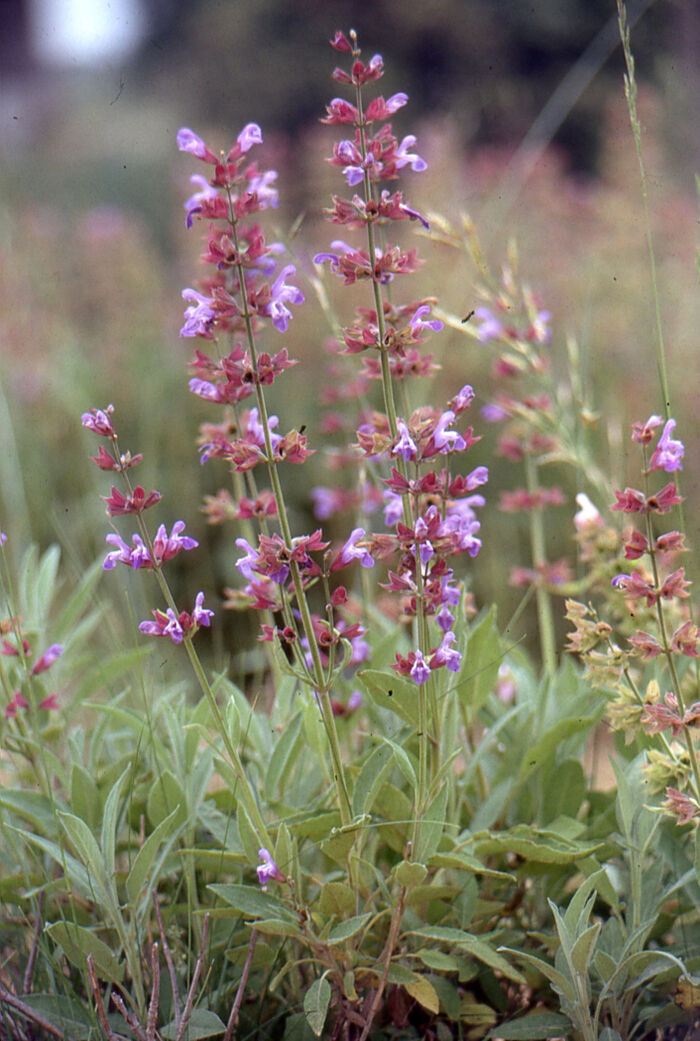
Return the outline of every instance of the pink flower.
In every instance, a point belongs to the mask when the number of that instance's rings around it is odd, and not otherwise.
[[[110,403],[104,410],[92,409],[82,415],[81,420],[82,425],[98,435],[113,438],[116,436],[109,416],[114,410],[114,406]]]
[[[580,493],[576,495],[576,501],[580,508],[574,516],[574,526],[578,532],[589,530],[596,528],[602,527],[604,522],[598,510],[584,493]]]

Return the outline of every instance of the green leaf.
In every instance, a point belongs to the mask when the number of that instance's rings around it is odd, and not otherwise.
[[[95,900],[95,893],[91,884],[91,879],[85,867],[73,856],[67,852],[55,842],[42,836],[10,827],[13,831],[28,843],[41,849],[53,858],[65,873],[71,887],[77,888],[83,896],[90,900]]]
[[[568,864],[591,855],[603,846],[603,842],[589,843],[567,839],[552,831],[536,828],[529,825],[517,825],[509,830],[495,834],[487,833],[476,833],[473,837],[476,854],[480,856],[487,856],[494,853],[514,853],[526,860],[542,863]]]
[[[393,765],[394,755],[390,746],[386,744],[381,744],[373,750],[363,764],[354,786],[352,798],[352,808],[353,816],[359,816],[369,812],[372,808],[375,799]]]
[[[154,828],[174,812],[178,810],[176,818],[178,824],[184,823],[187,817],[187,810],[185,793],[179,781],[170,770],[166,769],[154,779],[148,794],[146,808],[149,821]]]
[[[560,971],[542,959],[529,953],[520,951],[506,947],[502,947],[498,949],[507,953],[533,967],[539,972],[568,1000],[573,1003],[576,999],[574,988],[568,978]]]
[[[355,892],[350,886],[342,882],[331,881],[322,885],[319,898],[319,909],[323,915],[328,916],[345,917],[351,914],[356,904]]]
[[[256,920],[255,927],[258,931],[267,935],[279,936],[280,937],[302,938],[303,934],[298,925],[286,919],[271,918]]]
[[[494,605],[469,631],[462,672],[468,674],[460,679],[456,687],[460,701],[464,707],[476,712],[485,702],[494,688],[503,656],[501,641],[496,622],[496,606]]]
[[[76,1041],[86,1041],[93,1037],[94,1023],[89,1013],[81,1003],[65,995],[60,995],[44,993],[33,993],[26,995],[22,995],[22,1001],[31,1009],[40,1015],[58,1029],[63,1036],[72,1038]]]
[[[420,960],[427,968],[442,972],[455,972],[459,971],[459,962],[452,956],[442,951],[431,948],[421,948],[415,953]]]
[[[202,1039],[222,1035],[226,1029],[226,1025],[213,1011],[202,1008],[194,1008],[192,1012],[186,1028],[181,1036],[183,1041],[198,1041]],[[174,1021],[172,1021],[160,1030],[161,1036],[167,1041],[175,1041],[178,1035],[178,1027]]]
[[[596,723],[596,716],[584,716],[586,717],[570,718],[561,720],[548,730],[526,753],[521,763],[520,772],[520,780],[524,781],[533,773],[549,761],[553,761],[562,742],[573,735],[589,729]]]
[[[248,859],[249,864],[254,865],[259,864],[259,857],[260,839],[242,803],[239,803],[237,810],[237,821],[241,843]]]
[[[207,887],[226,903],[240,912],[243,916],[262,919],[285,919],[295,922],[296,917],[283,903],[259,888],[240,884],[224,883],[222,884],[212,884]]]
[[[114,652],[105,657],[99,657],[96,663],[82,678],[75,696],[75,702],[81,702],[97,691],[109,686],[126,673],[140,665],[153,650],[153,644],[143,644],[136,647],[130,647],[125,650]],[[111,706],[95,704],[92,707],[99,711],[107,713],[111,712]],[[141,727],[146,726],[141,720]]]
[[[329,836],[321,842],[320,847],[324,854],[344,866],[356,840],[358,831],[369,823],[370,818],[366,815],[343,827],[333,828]]]
[[[432,984],[426,977],[416,974],[414,980],[404,984],[404,989],[423,1007],[434,1015],[438,1014],[440,1005],[438,995]]]
[[[99,822],[101,807],[101,801],[97,786],[93,778],[81,764],[73,762],[71,773],[71,808],[75,814],[83,819],[92,830],[96,827]]]
[[[109,946],[87,928],[65,921],[61,921],[46,926],[44,931],[61,947],[69,961],[83,972],[88,954],[92,956],[99,974],[111,982],[120,982],[124,977],[124,965],[120,964]]]
[[[131,772],[130,765],[122,773],[111,789],[105,801],[101,833],[101,842],[103,858],[108,874],[112,874],[115,869],[115,859],[116,837],[119,808],[119,802],[123,785]]]
[[[578,972],[583,976],[587,975],[592,954],[602,923],[596,922],[585,930],[576,940],[571,951],[571,959],[572,963]]]
[[[427,863],[436,851],[443,833],[446,814],[448,795],[448,785],[444,785],[426,809],[425,814],[420,823],[419,833],[414,852],[415,860],[422,863]]]
[[[325,942],[331,946],[342,943],[349,939],[362,930],[368,920],[372,917],[372,913],[370,912],[364,914],[351,917],[341,922],[332,928]]]
[[[393,870],[394,875],[398,884],[410,889],[421,884],[425,879],[428,873],[426,865],[417,862],[404,860],[398,863]]]
[[[451,927],[437,926],[427,926],[406,931],[411,934],[461,948],[478,960],[501,972],[508,978],[521,983],[525,982],[524,977],[484,940],[466,931]]]
[[[357,676],[365,688],[368,699],[373,705],[383,709],[387,709],[412,726],[416,731],[419,727],[418,694],[416,685],[410,680],[396,673],[370,669],[365,669],[358,672]]]
[[[417,785],[416,774],[411,759],[403,747],[386,736],[380,735],[376,735],[378,739],[384,742],[392,748],[397,766],[408,783],[412,795],[415,790]]]
[[[536,1012],[498,1025],[490,1030],[486,1037],[502,1039],[502,1041],[541,1041],[545,1038],[552,1038],[567,1037],[571,1030],[571,1022],[566,1016],[553,1012],[536,1013]]]
[[[269,801],[276,797],[294,765],[304,745],[301,736],[303,721],[302,713],[298,712],[282,732],[274,748],[265,777],[264,786],[265,799]]]
[[[44,835],[51,835],[55,833],[55,823],[54,810],[50,801],[43,794],[23,790],[0,787],[0,805],[25,820]]]
[[[433,855],[430,861],[430,866],[439,867],[450,867],[489,877],[515,882],[516,878],[513,874],[486,867],[478,858],[461,851],[453,852],[440,852]]]
[[[58,814],[61,823],[75,850],[78,857],[87,869],[96,888],[99,901],[111,907],[116,904],[113,884],[107,872],[100,848],[87,824],[79,818],[71,814],[63,812]]]
[[[320,1037],[323,1031],[332,993],[330,983],[323,977],[314,981],[305,994],[303,1006],[307,1022],[316,1036]]]
[[[171,836],[177,826],[176,818],[179,811],[173,810],[169,816],[162,820],[148,837],[138,852],[135,858],[126,880],[127,894],[131,903],[135,904],[145,884],[161,843]],[[221,853],[216,851],[217,855],[221,858]],[[153,888],[149,883],[149,888]]]

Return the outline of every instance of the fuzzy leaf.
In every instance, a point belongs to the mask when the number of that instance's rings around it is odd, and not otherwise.
[[[69,961],[81,971],[85,970],[87,955],[91,954],[100,975],[111,982],[120,982],[124,976],[124,965],[120,964],[109,946],[88,929],[65,921],[61,921],[46,926],[44,930],[56,944],[60,945]]]
[[[126,888],[129,899],[134,905],[145,884],[161,843],[170,837],[177,826],[176,819],[178,811],[174,809],[170,815],[161,821],[145,841],[135,858],[126,880]],[[221,858],[221,853],[216,851],[217,856]]]
[[[30,1008],[56,1027],[60,1031],[62,1036],[70,1037],[77,1041],[86,1041],[93,1036],[94,1024],[91,1016],[84,1006],[79,1002],[67,996],[44,993],[34,993],[22,996],[22,1001]]]
[[[170,770],[166,769],[154,779],[147,797],[147,812],[150,823],[154,828],[170,815],[173,811],[177,811],[176,818],[178,824],[184,823],[187,815],[186,798],[181,784]]]
[[[475,712],[483,705],[494,688],[503,656],[501,641],[496,622],[496,609],[495,604],[469,631],[462,672],[467,675],[460,679],[457,685],[458,696],[463,706]]]
[[[269,801],[277,796],[280,789],[289,773],[293,767],[303,747],[301,736],[303,721],[302,713],[299,713],[290,721],[282,732],[274,748],[265,777],[264,786],[265,799]]]
[[[387,709],[417,730],[419,726],[418,699],[417,685],[411,680],[394,672],[387,672],[371,669],[365,669],[358,672],[357,676],[364,685],[369,701],[374,705],[380,708]]]
[[[325,942],[331,946],[342,943],[349,939],[361,931],[368,920],[372,917],[372,913],[370,912],[364,914],[351,917],[341,922],[332,928]]]
[[[520,772],[520,778],[522,782],[538,769],[551,760],[553,761],[562,742],[573,735],[589,729],[595,724],[597,716],[586,716],[561,720],[552,727],[528,750],[521,763]]]
[[[419,834],[414,853],[415,861],[423,863],[427,863],[436,851],[443,833],[447,808],[448,786],[444,785],[426,809],[420,827]]]
[[[181,1036],[183,1041],[199,1041],[203,1039],[220,1035],[225,1032],[226,1026],[223,1022],[213,1011],[202,1008],[194,1008],[191,1013],[187,1026]],[[172,1021],[160,1030],[161,1036],[167,1041],[174,1041],[178,1034],[178,1026]]]
[[[521,1018],[502,1023],[490,1030],[486,1037],[502,1039],[502,1041],[540,1041],[544,1038],[552,1038],[567,1037],[571,1030],[571,1023],[567,1016],[552,1012],[532,1013]]]
[[[369,812],[372,808],[375,799],[386,777],[393,765],[394,756],[391,747],[386,744],[381,744],[373,750],[363,764],[361,768],[354,787],[352,798],[352,808],[353,816],[359,816]]]
[[[295,922],[297,917],[286,908],[283,903],[259,888],[240,884],[225,883],[223,884],[212,884],[207,887],[226,903],[240,912],[243,916],[263,919],[276,918],[285,919]]]
[[[424,1008],[435,1015],[439,1014],[439,1000],[438,995],[434,987],[426,977],[416,974],[414,980],[404,984],[405,990]]]
[[[332,993],[330,983],[323,977],[314,981],[305,994],[303,1006],[307,1022],[317,1037],[321,1036],[324,1026]]]

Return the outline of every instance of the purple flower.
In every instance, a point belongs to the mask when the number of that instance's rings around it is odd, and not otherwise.
[[[166,612],[154,611],[155,621],[146,620],[139,624],[139,631],[146,635],[151,635],[159,637],[169,637],[174,644],[178,645],[182,643],[184,636],[184,631],[179,621],[172,608],[167,608]]]
[[[0,531],[0,546],[4,545],[6,543],[7,539],[7,535],[3,532]]]
[[[402,92],[397,92],[385,101],[385,111],[389,114],[393,114],[400,108],[406,105],[408,101],[408,95]]]
[[[424,657],[422,652],[419,648],[415,653],[415,659],[413,664],[410,669],[410,674],[412,678],[417,685],[421,685],[427,681],[431,673],[431,669]]]
[[[286,332],[289,320],[293,317],[292,313],[287,306],[287,302],[295,304],[304,304],[305,297],[299,288],[286,284],[285,278],[296,271],[295,265],[286,265],[282,270],[271,287],[271,300],[261,311],[266,317],[271,317],[273,326],[281,332]]]
[[[262,210],[268,207],[277,208],[279,201],[279,197],[277,189],[273,187],[273,183],[278,177],[277,171],[273,170],[268,170],[259,175],[252,177],[249,182],[248,187],[248,191],[252,194],[256,194],[258,198],[258,204]]]
[[[59,644],[53,644],[40,656],[34,664],[31,671],[33,675],[37,675],[47,670],[63,652],[63,647]]]
[[[358,546],[357,544],[359,540],[365,537],[365,531],[361,526],[353,530],[350,536],[336,557],[331,566],[331,571],[335,571],[347,566],[354,560],[359,560],[363,567],[368,568],[374,566],[374,560],[366,547]]]
[[[487,307],[478,307],[475,311],[475,317],[482,322],[478,329],[477,337],[480,342],[484,343],[491,339],[500,339],[504,334],[504,328],[502,324],[492,313]]]
[[[266,848],[259,848],[258,855],[263,862],[256,868],[259,882],[263,888],[266,888],[266,884],[269,880],[273,879],[280,882],[286,882],[286,876],[282,873],[269,852]]]
[[[452,627],[455,619],[453,614],[449,610],[446,604],[443,606],[437,615],[435,620],[440,628],[445,632],[449,631]]]
[[[504,408],[497,404],[492,403],[484,405],[481,410],[481,418],[486,422],[490,423],[503,421],[509,418],[508,412]]]
[[[402,420],[397,420],[397,428],[401,436],[399,440],[391,450],[391,455],[400,455],[406,462],[411,461],[416,459],[418,452],[417,446],[410,436],[406,423]]]
[[[210,163],[215,164],[219,161],[212,151],[208,148],[200,137],[187,127],[183,127],[178,131],[177,138],[177,146],[180,151],[191,153],[196,157]]]
[[[417,336],[426,329],[429,328],[436,332],[442,330],[444,326],[443,322],[437,319],[423,320],[426,316],[430,314],[430,309],[429,305],[421,305],[414,313],[410,321],[410,327],[414,335]]]
[[[682,468],[682,461],[684,454],[684,444],[679,440],[674,440],[671,436],[676,426],[676,420],[669,419],[666,423],[651,458],[649,466],[651,471],[661,470],[672,472]]]
[[[450,431],[446,429],[455,419],[455,413],[451,410],[446,410],[440,417],[431,439],[432,445],[436,450],[443,454],[453,451],[463,451],[466,447],[466,443],[460,434],[455,431]]]
[[[261,129],[256,123],[248,123],[238,135],[237,140],[239,146],[242,153],[246,153],[253,145],[261,143],[263,141]]]
[[[433,659],[433,667],[445,665],[449,671],[460,672],[462,658],[461,653],[451,647],[456,639],[454,632],[446,632],[440,646],[436,652]]]
[[[196,625],[208,627],[211,625],[211,619],[214,615],[213,611],[203,607],[204,597],[204,593],[200,591],[196,596],[195,605],[191,616],[192,620]]]
[[[257,576],[254,570],[255,565],[258,563],[259,557],[258,551],[244,538],[236,538],[236,545],[241,549],[245,550],[245,555],[236,561],[236,566],[245,578],[253,582]]]
[[[466,490],[471,491],[488,482],[488,468],[484,466],[478,466],[466,476]],[[483,502],[479,502],[475,505],[483,505]]]
[[[455,397],[450,401],[450,405],[455,413],[459,413],[467,409],[471,404],[475,396],[475,393],[471,385],[464,385]]]
[[[181,535],[185,528],[185,521],[179,520],[173,524],[172,531],[168,537],[165,525],[160,525],[153,541],[153,548],[156,564],[165,562],[175,556],[181,551],[197,548],[198,543],[193,537]],[[138,537],[134,536],[134,540]]]
[[[264,428],[258,417],[258,409],[254,407],[250,410],[247,427],[247,440],[252,440],[262,451],[266,449],[264,432]],[[274,429],[278,426],[279,420],[276,415],[268,416],[268,431],[273,452],[282,439],[281,435],[274,433]]]
[[[192,227],[194,222],[194,215],[201,212],[203,202],[213,200],[218,198],[218,193],[216,189],[212,187],[202,175],[195,174],[190,177],[191,183],[199,186],[199,190],[189,197],[184,204],[186,211],[186,225],[188,229]]]
[[[408,152],[408,149],[417,143],[415,135],[406,135],[399,145],[395,155],[396,168],[399,169],[409,164],[413,170],[419,172],[423,171],[427,169],[427,163],[417,154]]]
[[[383,497],[385,501],[384,512],[384,521],[387,527],[393,527],[402,518],[403,512],[403,502],[401,496],[388,489],[383,492]]]
[[[185,322],[179,333],[184,337],[202,336],[211,339],[210,327],[216,319],[216,313],[213,308],[211,299],[190,288],[185,288],[182,292],[182,299],[194,301],[193,304],[184,310]]]

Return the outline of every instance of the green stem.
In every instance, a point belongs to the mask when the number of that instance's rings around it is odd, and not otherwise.
[[[546,563],[544,521],[542,508],[536,507],[530,511],[530,537],[533,566],[538,575],[535,592],[541,653],[546,676],[551,680],[556,672],[556,648],[552,607],[550,594],[540,583]],[[525,463],[527,490],[534,497],[539,489],[536,463],[530,454],[525,455]]]

